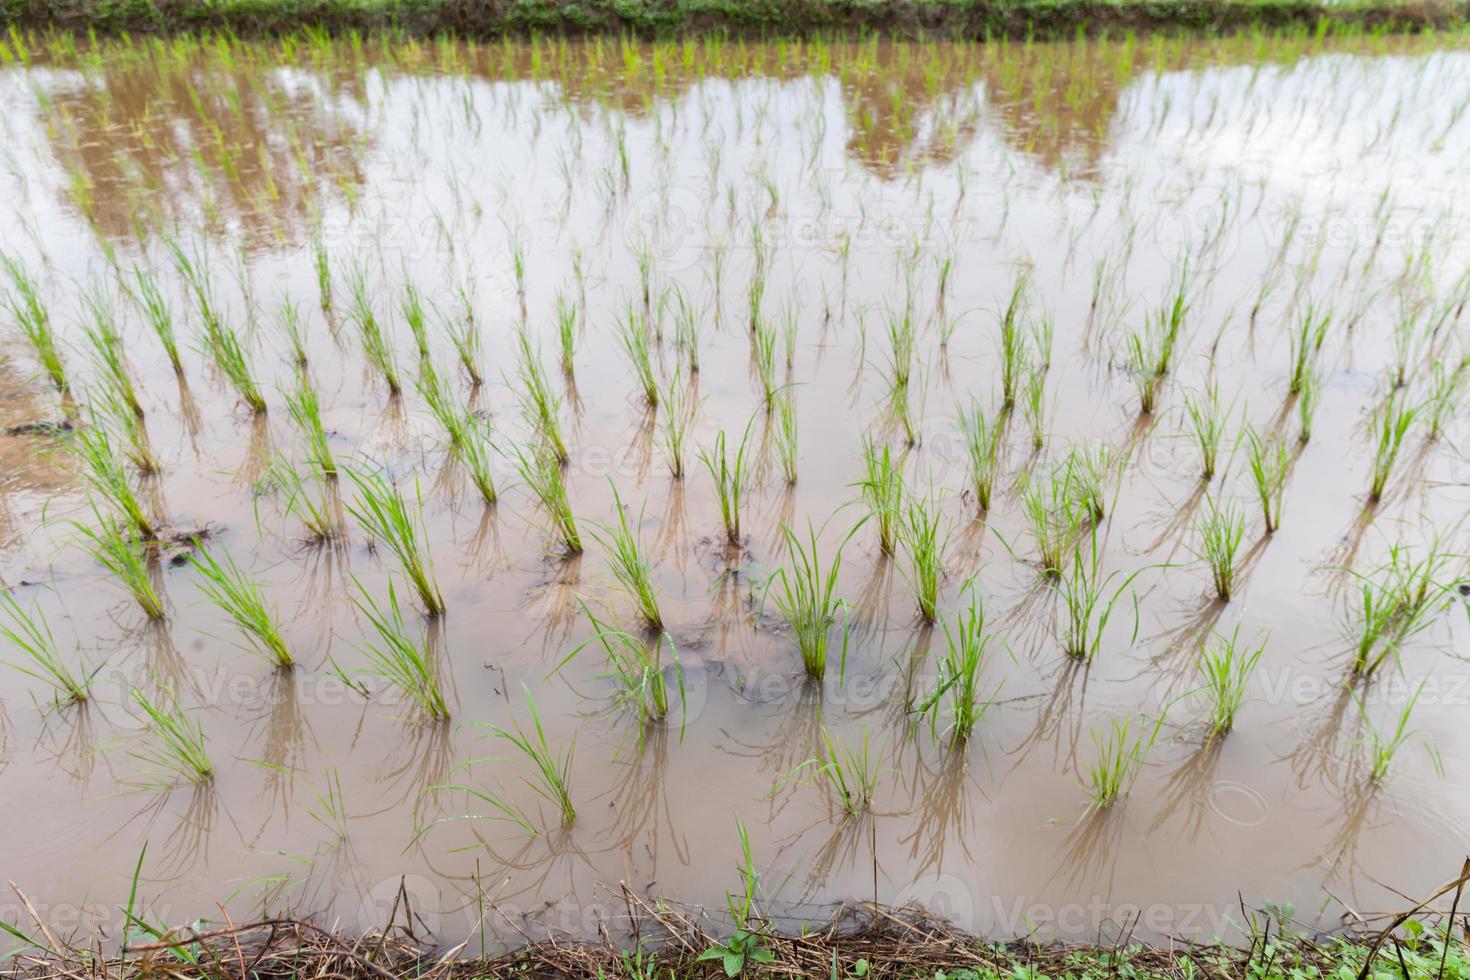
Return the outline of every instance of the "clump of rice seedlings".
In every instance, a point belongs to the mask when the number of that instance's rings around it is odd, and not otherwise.
[[[404,284],[400,308],[405,321],[408,325],[421,361],[427,361],[431,355],[427,324],[427,318],[422,296],[417,287],[411,281]]]
[[[569,456],[562,434],[559,417],[560,401],[553,392],[539,357],[525,331],[518,332],[519,355],[518,369],[521,382],[520,397],[523,411],[536,430],[540,438],[560,464],[566,462]]]
[[[78,429],[72,437],[73,450],[81,465],[83,478],[94,498],[106,504],[142,538],[150,540],[157,537],[155,524],[133,488],[130,480],[122,465],[121,456],[116,450],[105,427],[98,425],[85,425]]]
[[[328,253],[319,227],[311,233],[311,244],[313,255],[313,265],[317,281],[320,307],[323,311],[329,309],[331,305],[331,273]]]
[[[828,566],[824,569],[818,548],[815,528],[810,525],[806,543],[783,524],[782,529],[791,563],[778,569],[765,585],[764,597],[773,594],[779,612],[794,635],[806,674],[819,681],[824,678],[828,661],[831,633],[838,611],[847,609],[847,603],[835,593],[843,549],[862,522],[858,523],[838,545]],[[840,656],[839,675],[844,674],[849,626],[845,622]]]
[[[700,371],[699,350],[700,349],[698,315],[694,308],[688,301],[683,290],[675,284],[670,290],[676,302],[674,342],[677,350],[683,357],[692,376]]]
[[[517,468],[522,478],[550,516],[555,531],[561,538],[567,554],[579,554],[582,550],[580,535],[569,501],[561,463],[549,448],[543,447],[526,450],[514,446],[517,458]]]
[[[10,282],[11,289],[3,295],[4,308],[21,329],[42,367],[53,384],[60,391],[67,391],[69,387],[64,363],[61,357],[58,341],[45,304],[41,297],[38,285],[20,261],[0,252],[0,265]]]
[[[119,402],[135,415],[143,416],[143,409],[124,356],[122,337],[118,334],[107,299],[99,296],[89,296],[86,301],[90,314],[88,322],[83,324],[83,332],[91,349],[92,359],[106,396]]]
[[[275,320],[278,330],[286,342],[293,360],[298,369],[304,369],[308,363],[307,339],[303,323],[297,307],[288,297],[284,297],[276,308]]]
[[[1007,306],[1001,317],[1000,358],[1001,363],[1003,407],[1008,409],[1015,404],[1022,372],[1027,352],[1026,339],[1022,327],[1022,321],[1029,304],[1029,292],[1031,277],[1029,270],[1022,270],[1014,280]]]
[[[555,296],[554,310],[560,344],[561,369],[569,377],[574,374],[574,358],[578,319],[577,308],[571,299],[559,290]]]
[[[619,341],[632,367],[644,400],[649,408],[657,407],[660,389],[654,373],[652,357],[652,341],[647,321],[631,305],[619,322]]]
[[[1403,443],[1418,414],[1418,407],[1407,404],[1406,399],[1400,397],[1398,392],[1394,392],[1374,413],[1371,422],[1371,431],[1374,437],[1372,471],[1369,495],[1369,503],[1375,503],[1381,499],[1389,481]]]
[[[691,418],[686,409],[685,396],[681,372],[678,367],[663,390],[662,401],[664,412],[661,434],[671,476],[676,481],[682,480],[685,473],[685,443]]]
[[[150,768],[138,775],[146,782],[171,783],[180,779],[201,784],[213,780],[214,768],[207,754],[205,737],[201,724],[188,716],[178,704],[173,694],[168,692],[156,703],[140,689],[132,688],[132,700],[146,720],[153,745],[135,750],[131,754]]]
[[[1046,404],[1045,387],[1046,375],[1044,371],[1032,365],[1027,371],[1027,378],[1022,409],[1031,433],[1033,451],[1039,452],[1045,444],[1046,428]]]
[[[1108,487],[1119,469],[1112,449],[1106,443],[1090,448],[1073,448],[1069,453],[1065,464],[1073,495],[1082,512],[1083,519],[1098,523],[1105,517],[1108,505],[1107,496]]]
[[[822,731],[821,756],[807,762],[803,766],[810,767],[814,775],[824,780],[840,802],[844,811],[851,816],[859,815],[871,806],[877,787],[878,771],[877,760],[872,756],[868,732],[864,730],[859,748],[851,748],[838,743],[824,724]]]
[[[1297,398],[1297,404],[1299,424],[1299,441],[1304,444],[1310,441],[1316,409],[1320,398],[1322,379],[1319,371],[1312,367],[1303,379]]]
[[[304,439],[306,448],[306,462],[328,479],[335,479],[338,474],[337,465],[321,418],[319,397],[309,375],[303,371],[298,374],[296,387],[284,397],[288,415]]]
[[[1387,778],[1398,750],[1417,733],[1409,727],[1411,717],[1427,683],[1427,679],[1420,683],[1397,717],[1394,727],[1391,732],[1381,732],[1372,722],[1360,700],[1359,709],[1363,716],[1366,735],[1363,741],[1368,753],[1369,779],[1375,783],[1381,783]],[[1438,753],[1426,737],[1421,736],[1437,773],[1443,776],[1443,765]]]
[[[141,268],[134,268],[135,290],[133,294],[145,314],[145,318],[162,345],[176,374],[182,376],[184,371],[172,313],[153,275]]]
[[[104,518],[94,507],[93,512],[97,522],[96,528],[77,523],[76,528],[86,541],[92,557],[121,581],[149,618],[158,621],[165,618],[164,604],[151,574],[150,559],[147,547],[130,536],[115,521]]]
[[[1316,360],[1324,343],[1331,318],[1331,311],[1319,313],[1309,301],[1300,320],[1290,335],[1291,366],[1289,384],[1289,392],[1294,395],[1301,394],[1315,368]]]
[[[531,720],[529,729],[516,720],[510,730],[494,724],[487,726],[495,736],[509,743],[531,762],[531,776],[525,780],[536,793],[554,805],[559,810],[564,826],[571,826],[575,819],[575,809],[569,793],[570,776],[576,740],[574,735],[570,744],[564,752],[554,751],[550,746],[535,704],[528,689],[523,687]]]
[[[748,424],[739,445],[732,454],[729,449],[725,432],[721,430],[716,436],[713,447],[699,450],[698,456],[708,471],[715,486],[728,545],[738,546],[741,538],[740,508],[747,475],[746,470],[747,452],[750,429]]]
[[[917,331],[909,308],[906,303],[901,312],[885,307],[885,320],[890,347],[890,384],[893,389],[900,390],[907,389],[912,374]]]
[[[1227,413],[1221,402],[1217,386],[1212,379],[1202,394],[1186,395],[1184,401],[1185,412],[1192,436],[1201,453],[1201,480],[1210,481],[1217,471],[1217,462],[1227,423]]]
[[[663,624],[657,601],[657,592],[652,582],[650,564],[631,526],[615,485],[612,489],[617,517],[616,524],[594,526],[593,534],[607,553],[607,560],[615,578],[633,600],[640,618],[649,630],[660,630]]]
[[[1057,587],[1063,606],[1063,616],[1059,632],[1061,646],[1067,655],[1081,661],[1090,662],[1099,650],[1104,631],[1122,596],[1143,569],[1136,570],[1123,578],[1116,588],[1110,588],[1122,573],[1115,571],[1103,574],[1100,554],[1095,537],[1089,536],[1089,544],[1086,550],[1079,544],[1073,547],[1071,565],[1057,577]],[[1134,597],[1134,627],[1131,642],[1137,637],[1137,601]]]
[[[203,349],[209,354],[220,371],[229,381],[241,399],[257,414],[265,412],[267,406],[254,372],[251,356],[245,342],[234,329],[224,324],[218,317],[211,315],[204,318]]]
[[[948,538],[942,526],[942,516],[936,500],[914,497],[904,509],[902,523],[899,534],[908,557],[908,576],[915,593],[921,619],[924,623],[932,623],[936,618],[939,592],[944,573],[944,552]]]
[[[0,592],[0,636],[25,658],[22,662],[13,662],[10,666],[25,675],[48,684],[55,691],[58,701],[83,702],[87,700],[95,672],[85,676],[74,673],[62,658],[49,626],[37,608],[26,612],[9,592]]]
[[[1245,519],[1241,509],[1229,500],[1221,507],[1212,499],[1207,501],[1207,509],[1196,519],[1196,530],[1200,537],[1200,555],[1210,567],[1216,596],[1222,602],[1232,598],[1236,569],[1236,558],[1243,539]]]
[[[382,375],[388,386],[391,397],[398,397],[402,391],[402,383],[394,349],[372,307],[364,268],[354,270],[348,283],[351,296],[350,317],[357,328],[364,355],[370,365]]]
[[[1093,808],[1106,809],[1125,796],[1139,775],[1149,752],[1156,740],[1163,723],[1162,717],[1150,731],[1141,721],[1135,733],[1135,719],[1130,714],[1121,720],[1113,719],[1106,733],[1092,732],[1092,739],[1097,752],[1096,758],[1084,771]]]
[[[261,484],[275,487],[283,496],[282,507],[285,513],[300,521],[312,541],[323,542],[339,538],[343,532],[337,501],[325,476],[314,467],[308,480],[289,459],[277,458],[267,467]]]
[[[422,497],[415,482],[416,517],[410,513],[408,502],[399,491],[379,474],[349,468],[348,473],[355,487],[355,498],[346,504],[348,512],[375,542],[384,546],[396,557],[407,579],[417,593],[428,615],[435,616],[442,614],[446,607],[435,576],[427,544],[423,541],[422,516]]]
[[[280,669],[289,669],[294,666],[294,658],[277,623],[277,617],[257,583],[244,573],[226,553],[223,563],[201,548],[190,556],[190,563],[202,577],[199,584],[202,592],[228,617],[253,648]]]
[[[1197,667],[1201,683],[1201,690],[1208,706],[1208,735],[1210,739],[1223,736],[1232,730],[1236,716],[1244,703],[1250,680],[1264,652],[1264,639],[1258,639],[1253,643],[1241,644],[1238,625],[1229,637],[1216,633],[1204,647]]]
[[[1159,328],[1159,321],[1149,318],[1142,326],[1130,332],[1127,343],[1128,356],[1127,365],[1138,389],[1141,414],[1151,415],[1156,407],[1158,389],[1165,375],[1160,366],[1167,358],[1167,337]]]
[[[778,457],[786,484],[790,486],[797,482],[798,470],[798,428],[793,389],[787,387],[775,401],[774,424],[775,442]]]
[[[1450,557],[1434,542],[1416,559],[1408,547],[1396,544],[1383,564],[1366,574],[1354,573],[1357,584],[1356,629],[1353,670],[1355,676],[1372,677],[1386,660],[1396,655],[1403,643],[1426,627],[1452,600],[1452,585],[1445,580]]]
[[[977,504],[981,513],[988,513],[991,505],[994,482],[998,470],[1003,428],[1001,418],[988,419],[978,402],[972,402],[968,410],[961,409],[959,421],[965,442],[970,479],[976,494]]]
[[[1432,441],[1440,438],[1449,422],[1454,418],[1466,379],[1470,377],[1470,358],[1452,368],[1437,359],[1431,365],[1432,376],[1429,395],[1421,408],[1429,427],[1428,438]]]
[[[1252,425],[1248,424],[1243,434],[1247,449],[1247,464],[1262,512],[1265,529],[1268,534],[1274,533],[1280,525],[1285,486],[1290,469],[1290,456],[1284,441],[1275,434],[1263,439]]]
[[[889,446],[879,446],[872,440],[865,438],[863,446],[865,476],[860,486],[863,499],[875,521],[878,529],[880,546],[884,554],[891,555],[895,553],[902,522],[905,492],[901,461],[895,459]]]
[[[1075,485],[1075,471],[1070,465],[1053,466],[1047,477],[1028,476],[1020,495],[1021,508],[1037,548],[1042,574],[1053,579],[1061,573],[1066,549],[1086,523],[1086,513],[1080,504]]]
[[[594,636],[574,649],[558,669],[595,642],[604,654],[608,677],[615,681],[617,689],[613,699],[617,706],[634,712],[639,719],[640,737],[643,729],[667,718],[672,706],[672,695],[677,694],[681,708],[687,707],[684,677],[672,639],[666,632],[653,639],[634,635],[611,627],[595,616],[583,602],[582,608],[594,630]],[[666,642],[673,658],[673,691],[664,670],[661,653]]]
[[[105,388],[95,394],[88,407],[92,416],[91,424],[99,427],[110,426],[122,441],[125,455],[140,474],[147,476],[160,472],[163,466],[154,452],[141,414],[130,408],[126,401],[109,388]]]
[[[753,324],[751,339],[753,355],[757,376],[762,388],[762,403],[768,412],[772,410],[776,395],[781,386],[777,368],[777,354],[779,335],[775,324],[765,317],[758,316]]]
[[[446,315],[443,320],[444,326],[460,363],[464,368],[473,386],[477,388],[483,384],[483,377],[479,364],[480,357],[481,337],[471,304],[467,296],[462,296],[463,310],[457,315]]]
[[[364,672],[382,681],[409,699],[430,719],[442,719],[450,716],[447,704],[440,687],[434,656],[417,630],[411,632],[407,629],[394,586],[390,580],[386,608],[375,602],[358,582],[358,594],[353,596],[354,605],[368,620],[377,636],[376,641],[370,638],[364,640],[363,650],[370,663]]]
[[[988,648],[994,636],[986,631],[983,603],[973,598],[969,605],[956,615],[953,628],[948,623],[944,626],[947,648],[946,654],[940,665],[940,673],[937,688],[917,707],[918,713],[930,713],[932,731],[936,731],[940,705],[947,700],[949,707],[949,722],[946,732],[953,741],[960,743],[968,741],[976,725],[984,716],[993,702],[981,689]]]
[[[493,446],[490,436],[490,422],[467,410],[452,418],[451,453],[464,467],[472,482],[485,504],[495,504],[499,498],[494,476],[491,453]]]

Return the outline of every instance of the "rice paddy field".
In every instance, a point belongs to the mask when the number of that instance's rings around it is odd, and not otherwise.
[[[55,932],[101,934],[297,909],[357,933],[383,924],[404,894],[429,935],[482,948],[616,929],[628,893],[705,910],[721,927],[820,918],[847,900],[923,905],[978,935],[1228,937],[1264,902],[1316,931],[1429,894],[1460,866],[1470,817],[1469,733],[1470,287],[1470,56],[1462,36],[1308,32],[977,43],[546,40],[482,44],[351,37],[83,39],[12,31],[0,48],[0,763],[1,866]],[[26,932],[33,918],[18,892],[3,918]]]

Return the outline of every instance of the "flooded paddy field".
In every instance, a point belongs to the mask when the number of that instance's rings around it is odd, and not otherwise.
[[[762,914],[800,919],[852,899],[922,904],[981,934],[1062,936],[1230,934],[1244,901],[1286,904],[1314,928],[1432,892],[1461,861],[1470,809],[1465,525],[1470,496],[1470,240],[1462,191],[1470,177],[1470,58],[1460,38],[1245,36],[988,45],[548,42],[481,46],[365,40],[71,40],[12,35],[0,71],[1,288],[0,436],[0,800],[5,868],[57,930],[119,929],[134,874],[152,922],[307,909],[355,931],[383,924],[401,887],[437,936],[489,945],[616,927],[620,888],[726,913],[748,886]]]

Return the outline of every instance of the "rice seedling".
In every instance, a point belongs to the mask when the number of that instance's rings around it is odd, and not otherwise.
[[[426,314],[422,296],[417,287],[411,282],[406,282],[403,288],[403,296],[400,303],[400,310],[408,326],[421,362],[429,360],[431,353]]]
[[[134,297],[144,313],[146,320],[163,347],[176,374],[183,377],[184,370],[171,310],[152,273],[140,268],[134,268]]]
[[[76,430],[72,437],[72,449],[81,466],[83,479],[95,500],[100,500],[122,519],[142,538],[150,540],[157,536],[154,522],[136,493],[127,474],[122,467],[121,456],[116,450],[105,427],[98,425],[85,425]]]
[[[715,486],[727,542],[730,546],[739,546],[741,537],[741,501],[747,478],[746,459],[750,430],[748,423],[738,447],[731,453],[727,444],[726,433],[722,430],[717,433],[713,446],[707,450],[700,448],[698,457],[708,471]]]
[[[1227,421],[1227,410],[1222,406],[1217,385],[1212,380],[1201,394],[1186,395],[1184,401],[1185,414],[1192,434],[1201,454],[1201,478],[1205,481],[1211,480],[1216,473],[1220,447],[1224,438]]]
[[[571,299],[559,290],[554,299],[554,311],[560,345],[561,366],[563,373],[569,377],[574,374],[574,358],[578,320],[577,308]]]
[[[550,516],[555,532],[559,535],[568,554],[579,554],[582,550],[581,539],[569,501],[561,464],[549,448],[542,447],[525,450],[515,446],[518,472]]]
[[[1248,467],[1261,509],[1267,535],[1274,533],[1280,525],[1285,486],[1290,470],[1290,455],[1284,442],[1276,434],[1263,439],[1252,425],[1247,424],[1243,434],[1246,443]]]
[[[45,683],[54,690],[58,702],[82,702],[87,701],[96,671],[86,675],[77,674],[63,659],[48,623],[37,608],[24,610],[10,592],[0,592],[0,636],[24,658],[21,662],[12,662],[11,666],[22,674]]]
[[[39,287],[21,261],[6,254],[0,252],[0,265],[9,280],[11,288],[0,299],[5,310],[21,329],[46,374],[57,389],[64,392],[70,389],[57,338],[46,306],[41,297]]]
[[[1470,360],[1464,360],[1452,367],[1436,359],[1431,365],[1431,378],[1430,391],[1421,409],[1428,426],[1428,437],[1431,441],[1439,439],[1456,414],[1466,380],[1470,377]]]
[[[519,393],[523,412],[558,462],[563,463],[570,459],[562,434],[559,415],[561,401],[554,395],[539,357],[526,333],[521,330],[518,334],[519,361],[518,368],[521,385]]]
[[[1419,684],[1397,716],[1393,729],[1387,732],[1380,731],[1373,723],[1360,699],[1358,705],[1364,721],[1365,736],[1363,743],[1367,750],[1370,782],[1379,783],[1385,781],[1391,770],[1394,758],[1400,748],[1418,733],[1409,727],[1411,718],[1427,683],[1427,678]],[[1427,737],[1420,735],[1437,774],[1443,776],[1443,765],[1438,753]]]
[[[364,355],[370,365],[383,377],[389,388],[390,397],[398,397],[402,391],[402,383],[394,349],[374,311],[367,283],[366,270],[361,267],[354,269],[349,279],[350,303],[349,312],[350,318],[357,328]]]
[[[477,388],[483,384],[483,376],[479,365],[480,357],[481,337],[472,307],[467,296],[462,296],[463,308],[459,315],[446,315],[443,319],[444,328],[449,337],[459,362],[466,372],[473,386]]]
[[[106,397],[119,403],[136,416],[143,416],[143,408],[124,356],[122,339],[116,328],[108,301],[100,296],[90,296],[86,301],[90,317],[83,325],[83,332],[91,352],[93,364]]]
[[[1075,485],[1075,470],[1069,465],[1054,466],[1046,477],[1031,475],[1027,477],[1020,495],[1021,510],[1036,545],[1041,571],[1045,577],[1054,578],[1061,574],[1066,549],[1085,525],[1087,514],[1080,505]]]
[[[1089,543],[1085,552],[1080,543],[1074,546],[1068,570],[1057,577],[1057,588],[1063,604],[1063,616],[1059,632],[1061,646],[1066,655],[1089,663],[1100,649],[1103,634],[1123,594],[1144,569],[1140,568],[1125,576],[1116,570],[1103,575],[1100,552],[1095,537],[1089,536]],[[1136,640],[1138,627],[1137,600],[1135,595],[1133,633],[1129,642]],[[1121,577],[1115,589],[1111,587]]]
[[[134,687],[131,692],[134,705],[143,713],[153,745],[132,750],[131,755],[148,767],[134,777],[144,782],[168,785],[181,779],[200,784],[211,782],[214,775],[214,767],[208,756],[202,725],[183,711],[172,692],[167,692],[156,702],[139,689]]]
[[[687,695],[682,668],[671,636],[664,632],[652,639],[613,628],[598,618],[583,601],[582,608],[594,632],[593,637],[576,647],[556,669],[560,669],[594,643],[603,651],[608,676],[616,683],[615,706],[633,712],[639,720],[640,739],[646,727],[666,719],[672,707],[672,698],[677,696],[681,710],[687,709]],[[661,653],[667,643],[673,663],[672,684],[664,669]]]
[[[1097,752],[1095,760],[1085,768],[1084,773],[1094,809],[1109,808],[1126,795],[1142,770],[1147,754],[1155,743],[1163,723],[1162,716],[1150,731],[1142,722],[1135,733],[1135,720],[1131,714],[1121,720],[1113,719],[1106,733],[1092,732],[1092,739]]]
[[[200,589],[230,620],[253,648],[280,670],[294,667],[294,658],[278,624],[276,614],[257,583],[242,571],[228,554],[220,561],[200,547],[189,558],[190,564],[201,576]]]
[[[778,457],[786,484],[791,486],[796,484],[798,475],[798,425],[793,390],[787,386],[775,401],[774,423],[775,441]]]
[[[324,311],[330,309],[332,296],[330,263],[328,252],[322,239],[320,227],[314,229],[311,235],[311,244],[313,256],[313,266],[317,282],[320,307]]]
[[[1405,641],[1426,628],[1452,601],[1454,592],[1449,569],[1451,558],[1435,540],[1416,558],[1409,547],[1399,544],[1393,546],[1384,562],[1366,574],[1353,573],[1357,588],[1356,616],[1353,672],[1355,676],[1372,677],[1387,659],[1395,657]]]
[[[89,552],[95,560],[119,579],[151,620],[160,621],[165,618],[165,608],[152,574],[150,555],[147,546],[128,535],[118,523],[101,515],[93,506],[96,527],[75,523],[76,529],[87,542]]]
[[[528,728],[516,720],[509,729],[491,723],[488,727],[494,736],[509,743],[531,762],[531,775],[524,780],[536,793],[554,805],[560,813],[563,825],[570,827],[574,822],[576,814],[569,790],[571,771],[576,741],[575,734],[565,751],[555,751],[551,748],[534,701],[528,688],[523,687],[531,722]]]
[[[289,417],[304,439],[306,447],[306,462],[328,479],[334,479],[338,476],[337,466],[321,416],[319,397],[309,375],[304,370],[298,374],[296,387],[284,397]]]
[[[681,372],[677,367],[662,393],[662,402],[664,409],[661,437],[668,463],[671,477],[676,481],[681,481],[685,475],[686,465],[685,445],[691,418],[686,409],[685,392]]]
[[[778,569],[765,583],[762,601],[774,591],[774,601],[784,621],[793,632],[806,674],[819,681],[824,678],[828,661],[831,633],[838,612],[848,609],[846,602],[835,593],[844,547],[862,524],[860,520],[837,545],[829,564],[824,570],[818,546],[816,529],[810,523],[806,543],[783,523],[782,531],[791,563]],[[844,674],[850,624],[844,621],[838,676]]]
[[[1206,509],[1196,520],[1196,529],[1201,541],[1199,554],[1210,567],[1216,598],[1225,602],[1232,598],[1236,571],[1236,560],[1243,537],[1245,520],[1243,512],[1230,500],[1221,507],[1212,499],[1208,499]]]
[[[657,591],[652,582],[650,565],[630,523],[615,484],[612,489],[617,520],[615,524],[594,525],[593,535],[606,552],[609,566],[615,578],[634,602],[638,615],[649,630],[661,630],[663,623],[657,601]]]
[[[777,393],[781,386],[777,368],[777,348],[779,336],[775,323],[764,317],[757,317],[753,324],[751,338],[753,358],[762,392],[762,403],[768,413],[772,411]]]
[[[289,459],[278,457],[268,465],[262,477],[262,485],[275,488],[282,496],[282,510],[302,523],[311,541],[322,542],[340,538],[344,532],[337,499],[329,481],[315,467],[306,478]]]
[[[1222,737],[1232,730],[1237,714],[1245,702],[1250,680],[1264,652],[1265,639],[1246,644],[1241,644],[1238,625],[1229,637],[1216,632],[1203,648],[1197,668],[1208,711],[1208,738]]]
[[[398,561],[403,572],[416,592],[428,616],[442,615],[446,608],[434,572],[422,525],[423,501],[416,481],[415,486],[416,514],[411,514],[408,503],[399,490],[377,473],[348,469],[348,473],[356,490],[355,498],[346,504],[349,513],[375,542],[388,548]]]
[[[1303,378],[1297,398],[1297,404],[1299,425],[1298,436],[1300,442],[1304,444],[1310,441],[1312,433],[1315,414],[1321,392],[1322,382],[1320,372],[1313,368]]]
[[[644,401],[649,408],[656,408],[660,389],[654,372],[652,339],[647,321],[630,305],[619,322],[619,341],[632,367]]]
[[[1074,448],[1070,450],[1065,464],[1074,499],[1081,511],[1084,521],[1089,520],[1095,524],[1101,522],[1108,510],[1108,489],[1121,468],[1110,446],[1104,444],[1089,448]]]
[[[1374,411],[1369,428],[1374,438],[1369,502],[1374,504],[1381,499],[1389,481],[1403,443],[1418,415],[1418,407],[1409,405],[1397,392],[1393,392],[1384,403]]]
[[[241,400],[257,414],[266,412],[267,406],[259,385],[256,379],[249,349],[238,333],[217,317],[210,315],[204,319],[203,349],[234,388]]]
[[[287,296],[277,306],[274,319],[279,333],[285,339],[293,361],[299,370],[304,370],[309,361],[306,332],[298,308]]]
[[[915,593],[921,619],[924,623],[932,623],[936,617],[939,592],[944,574],[944,555],[947,539],[938,502],[931,497],[927,499],[916,497],[910,500],[904,509],[900,534],[908,559],[908,576]]]
[[[1129,333],[1127,343],[1127,365],[1139,392],[1140,412],[1145,415],[1151,415],[1156,407],[1158,389],[1165,375],[1160,365],[1167,360],[1167,336],[1159,329],[1160,321],[1150,318],[1142,325]]]
[[[1030,271],[1024,270],[1017,275],[1013,283],[1007,306],[1001,317],[1000,356],[1002,379],[1002,408],[1009,409],[1015,404],[1019,384],[1027,354],[1026,338],[1022,328],[1022,320],[1029,305]]]
[[[1300,319],[1290,335],[1290,347],[1291,365],[1289,381],[1289,392],[1294,395],[1301,394],[1315,368],[1316,360],[1324,343],[1331,318],[1331,311],[1319,313],[1309,301]]]
[[[410,632],[406,626],[394,585],[390,580],[386,605],[375,602],[359,582],[352,602],[372,627],[377,639],[364,638],[362,649],[370,664],[363,672],[380,680],[413,702],[428,719],[449,718],[449,710],[440,685],[434,657],[418,630]]]
[[[307,806],[307,815],[328,831],[337,842],[346,841],[348,837],[348,817],[339,772],[334,766],[327,771],[326,791],[312,789],[317,801],[316,806]]]
[[[901,461],[895,459],[888,445],[878,446],[872,439],[865,439],[863,445],[865,477],[860,486],[863,499],[875,521],[878,529],[880,546],[884,554],[891,555],[895,553],[902,521],[905,492]]]
[[[100,428],[107,427],[121,442],[125,457],[142,476],[149,476],[161,472],[162,464],[155,453],[141,414],[133,410],[124,399],[108,387],[95,393],[86,408],[91,416],[89,424]]]
[[[932,732],[938,736],[937,723],[941,704],[947,701],[949,708],[949,722],[945,732],[954,742],[963,743],[969,740],[976,725],[981,721],[994,700],[981,690],[989,646],[995,636],[985,630],[986,619],[983,604],[973,596],[969,605],[956,614],[953,629],[947,622],[944,627],[947,648],[935,690],[915,708],[919,714],[930,714]]]
[[[893,388],[902,390],[907,388],[912,374],[917,333],[910,310],[906,304],[901,311],[885,307],[884,314],[890,349],[890,383]]]
[[[868,731],[864,729],[860,746],[851,748],[838,742],[824,725],[822,729],[821,755],[797,768],[809,767],[814,777],[822,779],[840,802],[843,810],[850,816],[855,816],[867,810],[871,805],[876,791],[878,775],[877,761],[871,752]]]
[[[999,464],[1003,426],[1000,418],[988,419],[978,402],[972,402],[968,410],[961,409],[959,420],[965,443],[970,479],[976,495],[977,504],[981,513],[988,513],[991,505],[993,487]]]

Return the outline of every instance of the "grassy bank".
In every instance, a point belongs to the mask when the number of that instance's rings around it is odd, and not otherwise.
[[[1080,33],[1173,30],[1209,32],[1301,26],[1324,32],[1340,28],[1405,31],[1457,29],[1470,19],[1468,0],[1349,0],[1322,4],[1311,0],[0,0],[0,24],[21,28],[55,28],[102,33],[229,31],[244,35],[274,35],[305,29],[492,38],[506,36],[607,34],[670,37],[718,33],[743,37],[880,35],[907,38],[1066,37]]]

